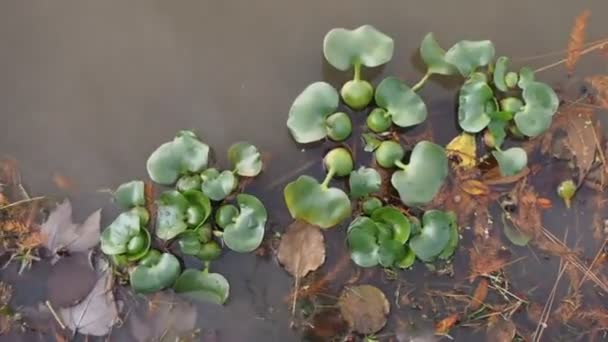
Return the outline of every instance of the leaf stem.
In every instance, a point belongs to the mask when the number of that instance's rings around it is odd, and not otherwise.
[[[210,263],[210,261],[205,261],[204,264],[204,268],[202,272],[206,274],[209,273]]]
[[[359,81],[361,76],[361,65],[360,63],[356,63],[355,65],[354,63],[354,79],[355,81]]]
[[[407,169],[407,165],[403,164],[403,162],[399,160],[398,159],[395,163],[395,167],[396,166],[402,169],[402,170],[406,170]]]
[[[412,88],[413,91],[418,91],[424,84],[429,78],[431,75],[431,73],[427,72]]]
[[[321,183],[321,188],[325,190],[327,188],[330,181],[333,177],[335,173],[335,168],[330,168],[322,184]]]

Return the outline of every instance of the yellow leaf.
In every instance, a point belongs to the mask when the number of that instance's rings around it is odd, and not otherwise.
[[[460,184],[461,189],[467,193],[473,196],[483,196],[488,195],[490,191],[487,185],[477,180],[473,179],[469,179]]]
[[[448,157],[455,162],[456,166],[465,169],[472,169],[476,164],[476,145],[475,136],[467,133],[463,132],[452,140],[446,147]]]

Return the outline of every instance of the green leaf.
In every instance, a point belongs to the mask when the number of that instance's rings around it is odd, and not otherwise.
[[[550,126],[552,118],[559,106],[559,100],[556,94],[551,87],[543,83],[534,81],[528,83],[524,89],[522,95],[525,105],[520,111],[515,114],[514,119],[516,125],[520,132],[529,137],[535,137],[546,131]]]
[[[194,299],[219,304],[224,304],[228,298],[230,289],[229,284],[225,277],[218,273],[209,273],[193,269],[186,269],[177,279],[173,288],[176,293],[184,294]]]
[[[367,152],[372,152],[378,148],[382,142],[380,139],[378,139],[376,135],[372,133],[364,133],[361,135],[364,145],[364,151]]]
[[[493,156],[494,156],[498,163],[501,175],[505,177],[514,175],[518,173],[524,169],[527,165],[527,156],[526,151],[521,148],[517,147],[513,147],[506,150],[498,150],[492,151]]]
[[[144,181],[135,180],[130,182],[124,183],[118,186],[114,193],[114,197],[116,201],[121,207],[126,208],[130,208],[136,206],[141,206],[145,205],[144,186]]]
[[[214,201],[220,201],[226,198],[237,186],[237,180],[231,171],[226,170],[221,172],[214,168],[210,168],[201,173],[202,183],[201,188],[204,194]]]
[[[416,258],[416,256],[412,250],[408,247],[404,246],[405,250],[405,254],[401,259],[396,261],[396,266],[402,269],[410,268],[414,263]]]
[[[299,219],[322,228],[329,228],[334,226],[351,215],[351,205],[348,197],[341,189],[323,187],[317,180],[309,176],[303,175],[296,180],[288,184],[284,190],[284,199],[291,215],[295,219]]]
[[[452,229],[452,217],[448,213],[437,210],[430,210],[425,212],[422,219],[422,228],[420,234],[414,236],[410,239],[409,246],[417,257],[421,260],[426,262],[431,261],[436,257],[440,255],[445,248],[449,245]]]
[[[505,78],[507,71],[508,64],[509,60],[508,57],[502,56],[497,59],[494,70],[493,77],[494,84],[498,90],[505,92],[508,90],[507,84],[505,82]]]
[[[535,77],[534,72],[531,68],[527,67],[522,67],[520,70],[518,83],[518,87],[524,90],[527,86],[529,84],[535,80]]]
[[[458,226],[456,222],[456,217],[454,213],[450,212],[448,213],[451,217],[450,238],[448,244],[441,253],[438,257],[439,259],[446,260],[450,258],[454,253],[458,245],[459,241],[459,237]]]
[[[291,134],[296,142],[301,143],[308,143],[320,140],[327,136],[326,119],[329,115],[335,112],[339,104],[339,94],[330,84],[323,82],[315,82],[307,87],[294,101],[289,112],[287,124]]]
[[[404,170],[400,170],[393,173],[391,180],[392,185],[398,192],[402,202],[408,206],[416,206],[423,205],[430,202],[439,191],[447,176],[448,172],[448,163],[445,151],[442,147],[433,143],[426,141],[420,141],[414,148],[411,154],[409,163]]]
[[[201,243],[198,238],[197,233],[193,231],[191,233],[190,231],[180,235],[179,239],[177,240],[180,250],[183,254],[192,255],[196,255],[200,252],[201,248]]]
[[[147,170],[150,177],[153,181],[162,184],[173,184],[182,174],[199,172],[208,166],[209,146],[199,141],[194,133],[187,131],[182,131],[170,142],[164,143],[153,152],[148,159],[147,164]]]
[[[231,146],[228,151],[228,157],[233,169],[238,175],[246,177],[255,177],[262,171],[262,164],[261,155],[255,146],[246,142],[238,142]]]
[[[365,167],[360,167],[359,169],[351,172],[349,179],[349,183],[350,193],[351,197],[356,198],[356,199],[365,197],[371,194],[380,190],[381,180],[380,174],[374,169]]]
[[[141,226],[140,218],[136,211],[132,210],[120,214],[102,233],[100,237],[101,249],[106,255],[115,255],[127,253],[127,246],[130,240],[138,235],[142,229]]]
[[[345,71],[357,64],[369,67],[376,67],[386,63],[392,58],[394,46],[394,40],[370,25],[365,25],[352,30],[341,28],[336,28],[329,31],[324,38],[323,47],[323,52],[325,57],[329,64],[340,70]]]
[[[404,257],[406,253],[405,246],[401,243],[397,241],[393,240],[386,240],[380,243],[378,254],[378,263],[384,267],[391,267],[396,261],[400,260]]]
[[[506,121],[500,120],[493,120],[488,124],[488,129],[493,138],[494,142],[494,146],[500,148],[506,136],[506,131],[505,131],[507,123]]]
[[[526,246],[532,237],[514,228],[509,225],[506,219],[506,214],[502,214],[503,231],[508,240],[515,245],[520,246]]]
[[[265,226],[267,219],[267,213],[265,208],[261,201],[255,197],[247,194],[239,194],[236,199],[240,209],[238,216],[234,217],[231,223],[226,226],[224,230],[223,237],[226,246],[235,251],[244,253],[253,251],[260,245],[263,239],[265,230]]]
[[[420,48],[420,56],[427,66],[427,74],[455,75],[458,71],[455,66],[449,63],[445,59],[445,50],[441,48],[435,38],[433,33],[428,33],[422,41]]]
[[[189,206],[190,205],[186,197],[177,191],[173,190],[162,193],[158,201],[157,210],[157,222],[156,235],[163,240],[168,240],[173,238],[185,231],[188,227],[185,221],[185,213]]]
[[[181,267],[177,258],[169,253],[164,253],[161,255],[154,258],[145,264],[141,264],[134,269],[130,274],[130,282],[131,286],[136,293],[153,293],[171,286],[180,273]]]
[[[400,211],[393,207],[386,206],[378,209],[374,211],[371,217],[374,222],[379,223],[385,224],[391,229],[392,233],[392,239],[398,242],[403,245],[409,238],[410,234],[410,223],[408,219]]]
[[[493,44],[490,40],[474,41],[463,40],[455,44],[446,52],[445,57],[446,62],[455,66],[463,76],[467,77],[479,67],[486,66],[491,62],[495,55],[495,49]]]
[[[492,90],[487,83],[479,78],[475,77],[467,80],[461,88],[459,94],[458,118],[460,127],[465,131],[471,133],[477,133],[483,130],[490,122],[490,117],[487,115],[495,110],[488,110],[488,103],[493,101],[494,97]]]
[[[378,228],[375,222],[366,217],[358,217],[348,226],[347,241],[351,255],[351,259],[358,265],[362,267],[372,267],[378,265],[379,261],[379,250],[380,248],[377,242]]]
[[[380,107],[384,108],[391,117],[394,124],[401,127],[410,127],[421,123],[427,118],[427,108],[420,96],[403,82],[395,77],[387,77],[379,84],[376,90],[375,97],[376,104]]]
[[[182,193],[184,197],[188,202],[188,207],[186,210],[186,214],[188,223],[195,228],[198,226],[203,224],[208,219],[211,214],[212,209],[211,207],[211,203],[208,197],[204,195],[201,191],[197,190],[189,190]],[[197,215],[196,219],[188,219],[189,214],[191,213],[191,209],[196,209]]]

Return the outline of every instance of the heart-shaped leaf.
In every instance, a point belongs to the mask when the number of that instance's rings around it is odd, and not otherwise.
[[[430,210],[425,212],[422,219],[422,228],[419,234],[411,238],[409,244],[410,248],[419,259],[426,262],[431,261],[440,254],[448,245],[450,241],[452,229],[452,218],[448,213],[437,210]]]
[[[493,79],[495,87],[501,91],[506,92],[508,89],[507,85],[505,81],[505,76],[506,76],[509,59],[505,56],[502,56],[497,59],[495,66],[493,75]]]
[[[420,48],[420,56],[427,66],[427,74],[455,75],[458,71],[455,66],[449,63],[445,59],[445,50],[441,48],[435,38],[433,33],[428,33],[422,41]]]
[[[493,44],[490,40],[474,41],[463,40],[455,44],[446,52],[445,57],[446,62],[455,66],[463,76],[467,77],[479,67],[488,65],[491,62],[495,55],[495,49]]]
[[[362,198],[380,190],[381,180],[381,176],[375,169],[371,168],[364,167],[360,167],[359,169],[351,172],[349,179],[349,183],[350,193],[351,197],[356,198]]]
[[[493,102],[494,96],[492,90],[485,81],[477,77],[468,79],[460,90],[459,95],[458,118],[460,127],[465,131],[471,133],[477,133],[483,130],[489,123],[491,119],[487,114],[496,111],[488,106]]]
[[[133,239],[141,235],[144,228],[141,228],[141,221],[140,217],[135,210],[130,210],[122,213],[103,231],[100,238],[101,246],[101,250],[108,255],[118,255],[128,253],[129,242]]]
[[[287,124],[291,134],[296,142],[301,143],[308,143],[320,140],[327,136],[326,118],[331,114],[335,112],[339,104],[339,94],[330,84],[323,82],[315,82],[307,87],[294,101],[289,112]]]
[[[233,218],[233,222],[225,227],[223,235],[224,243],[231,249],[235,251],[244,253],[253,251],[260,245],[263,239],[267,217],[267,213],[265,208],[261,201],[255,197],[247,194],[239,194],[236,198],[239,208],[239,214]]]
[[[220,172],[214,168],[210,168],[201,173],[202,182],[201,187],[204,194],[214,201],[220,201],[225,199],[237,186],[237,180],[233,173],[227,170]]]
[[[329,64],[340,70],[345,71],[358,64],[368,67],[376,67],[386,63],[392,58],[394,46],[394,40],[370,25],[365,25],[352,30],[341,28],[336,28],[329,31],[324,38],[323,51],[325,57]]]
[[[392,267],[394,263],[400,260],[405,256],[406,252],[405,246],[397,241],[388,239],[388,240],[381,241],[378,252],[378,261],[381,266],[386,267]]]
[[[121,207],[126,208],[130,208],[136,206],[141,206],[145,205],[144,189],[144,185],[143,181],[136,180],[130,182],[124,183],[118,186],[114,193],[114,197],[116,201]]]
[[[347,241],[351,255],[351,259],[358,265],[362,267],[372,267],[378,265],[379,261],[379,253],[380,247],[377,241],[379,232],[379,229],[374,221],[367,217],[362,216],[357,218],[348,226]]]
[[[142,261],[130,274],[130,280],[131,286],[136,293],[151,293],[159,291],[172,285],[180,274],[181,268],[179,261],[176,257],[169,253],[160,254],[157,250],[151,250],[148,255]]]
[[[337,188],[330,188],[322,186],[317,180],[309,176],[304,175],[287,185],[284,190],[284,199],[291,215],[295,219],[299,219],[322,228],[329,228],[334,226],[351,215],[351,205],[348,196],[341,190]]]
[[[393,207],[386,206],[378,209],[374,211],[371,217],[374,222],[378,223],[382,223],[389,226],[392,231],[392,239],[398,242],[402,245],[409,239],[410,233],[410,223],[408,219],[400,211]]]
[[[209,147],[200,141],[192,131],[182,131],[170,142],[164,143],[153,152],[148,159],[147,164],[147,170],[150,177],[153,181],[162,184],[172,184],[182,175],[189,172],[192,173],[199,172],[208,166]]]
[[[458,245],[459,241],[459,236],[458,227],[455,214],[452,212],[447,212],[451,219],[450,232],[450,238],[448,244],[437,258],[441,259],[446,260],[450,258],[454,253]]]
[[[174,191],[167,191],[161,194],[157,204],[157,222],[156,235],[163,240],[168,240],[173,238],[185,231],[188,227],[185,214],[190,204],[184,195],[177,191],[173,190]]]
[[[527,165],[527,155],[525,150],[521,148],[517,147],[513,147],[506,150],[498,150],[492,151],[492,153],[498,163],[500,170],[501,175],[506,177],[514,175],[518,173],[524,169]]]
[[[177,279],[173,287],[176,293],[180,293],[197,300],[205,301],[215,303],[220,305],[225,303],[229,295],[230,286],[225,277],[218,273],[210,273],[193,269],[186,269]]]
[[[559,100],[556,94],[551,87],[543,83],[534,81],[528,83],[524,89],[522,95],[525,105],[520,111],[515,114],[514,119],[516,125],[520,132],[527,136],[532,137],[538,136],[547,130],[551,123],[552,118],[559,106]]]
[[[412,206],[423,205],[430,202],[439,191],[448,173],[448,163],[445,151],[442,147],[433,143],[426,141],[420,141],[413,149],[410,157],[410,161],[404,170],[396,171],[391,178],[391,182],[400,195],[401,200],[405,205]]]
[[[410,127],[421,123],[427,118],[427,108],[420,96],[403,82],[395,77],[387,77],[379,84],[376,90],[375,97],[376,104],[380,107],[384,108],[391,117],[392,121],[398,126],[403,127]]]
[[[246,142],[238,142],[231,146],[228,151],[228,157],[233,169],[238,175],[246,177],[255,177],[262,171],[262,164],[261,155],[255,146]]]

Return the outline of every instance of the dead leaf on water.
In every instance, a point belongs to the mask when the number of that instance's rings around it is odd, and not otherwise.
[[[438,335],[447,335],[452,328],[456,325],[459,319],[459,315],[457,313],[453,313],[440,321],[436,324],[435,329],[435,333]]]
[[[360,285],[347,288],[342,292],[338,302],[342,315],[353,331],[365,334],[372,334],[382,329],[386,323],[387,317],[390,310],[390,305],[383,292],[374,286],[368,285]]]
[[[578,114],[569,116],[568,124],[566,127],[567,138],[566,136],[566,146],[575,157],[576,163],[579,173],[579,185],[592,167],[595,157],[596,149],[594,125],[589,114],[579,113]]]
[[[454,161],[454,164],[458,167],[465,169],[471,169],[475,167],[477,163],[476,160],[476,145],[475,136],[467,133],[463,132],[452,140],[446,147],[447,154],[450,159]]]
[[[593,87],[597,94],[596,98],[599,103],[599,105],[605,108],[608,108],[608,75],[594,75],[596,76],[586,77],[586,81]]]
[[[473,179],[469,179],[461,183],[460,184],[461,189],[467,193],[474,196],[484,196],[489,194],[490,190],[487,185],[478,180]]]
[[[506,320],[498,316],[496,320],[489,325],[487,332],[487,341],[498,342],[511,342],[515,336],[516,332],[516,327],[514,323],[510,320]]]
[[[470,309],[474,311],[480,308],[488,294],[488,286],[489,284],[487,279],[482,277],[479,283],[474,292],[471,300]]]
[[[294,221],[289,227],[286,233],[282,236],[278,251],[278,260],[290,274],[296,278],[301,278],[305,276],[310,272],[319,268],[325,262],[325,247],[323,235],[318,227],[301,221]]]

